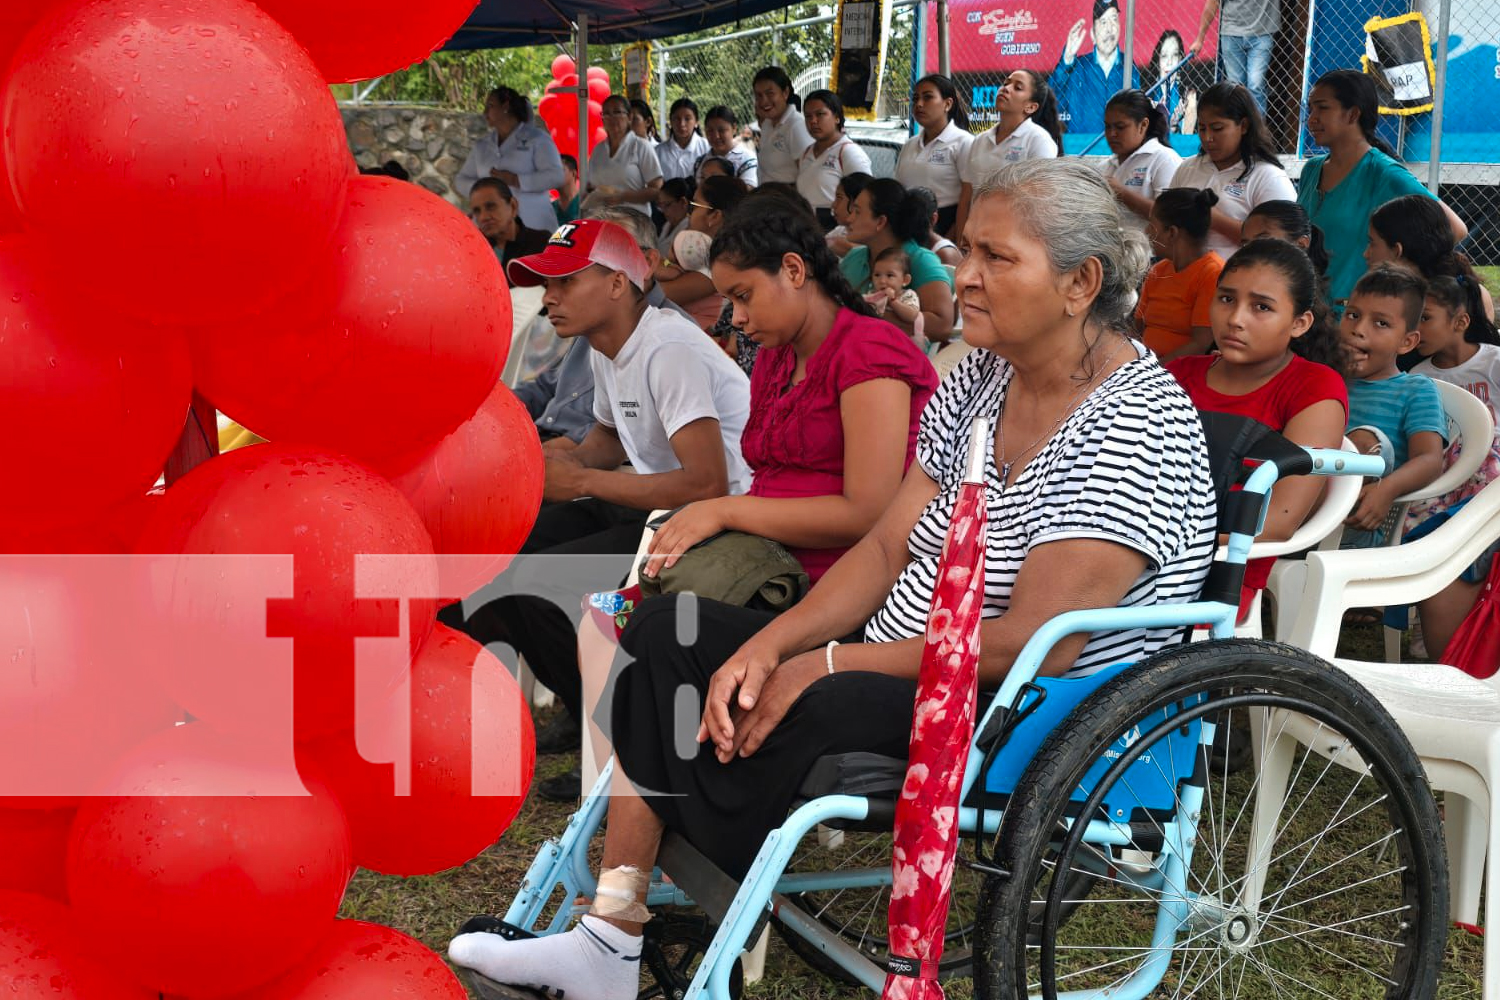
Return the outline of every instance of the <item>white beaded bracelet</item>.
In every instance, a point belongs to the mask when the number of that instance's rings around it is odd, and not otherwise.
[[[834,648],[840,644],[838,640],[830,640],[825,647],[825,662],[828,673],[831,677],[834,673],[833,652]]]

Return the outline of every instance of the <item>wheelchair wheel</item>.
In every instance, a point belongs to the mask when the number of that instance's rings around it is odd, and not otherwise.
[[[1350,677],[1304,651],[1263,641],[1228,640],[1174,648],[1113,679],[1075,710],[1044,742],[1009,802],[999,839],[998,861],[1011,877],[987,879],[980,903],[975,988],[978,997],[1132,995],[1243,997],[1431,998],[1446,942],[1447,882],[1441,823],[1420,762],[1388,713]],[[1225,754],[1210,754],[1215,732],[1228,724],[1248,730],[1254,761],[1237,772]],[[1069,889],[1075,870],[1101,871],[1092,895],[1079,899]]]
[[[706,916],[699,914],[662,911],[646,923],[643,931],[642,970],[650,976],[651,983],[639,992],[637,1000],[682,1000],[718,928]],[[736,1000],[743,994],[743,971],[740,958],[736,956],[730,975],[730,996]]]
[[[864,954],[869,960],[883,967],[887,956],[892,834],[850,830],[810,835],[788,866],[788,872],[825,873],[859,882],[864,876],[883,877],[883,883],[830,888],[785,894],[789,901]],[[961,863],[954,867],[953,890],[940,973],[943,978],[967,977],[971,974],[974,916],[980,885],[980,879]],[[815,971],[846,984],[859,985],[859,981],[812,944],[775,921],[779,934],[795,954]]]

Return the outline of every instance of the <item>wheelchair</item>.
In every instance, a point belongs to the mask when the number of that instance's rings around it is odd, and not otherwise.
[[[1304,650],[1233,635],[1247,551],[1262,526],[1269,490],[1281,475],[1379,475],[1378,460],[1339,451],[1303,450],[1250,420],[1204,413],[1219,502],[1219,530],[1228,535],[1198,602],[1066,613],[1037,630],[980,716],[964,773],[958,824],[966,839],[958,854],[940,977],[968,977],[980,998],[1309,997],[1432,998],[1446,942],[1447,870],[1439,814],[1417,757],[1390,715],[1350,677]],[[742,993],[741,954],[770,921],[798,956],[831,978],[880,992],[886,982],[891,830],[907,762],[867,753],[821,759],[800,785],[799,805],[765,840],[745,880],[736,882],[668,830],[648,896],[642,965],[654,982],[641,997],[733,999]],[[595,887],[588,848],[604,817],[611,762],[560,836],[542,846],[496,931],[512,938],[565,931]],[[1064,635],[1092,631],[1181,627],[1184,640],[1142,660],[1079,678],[1036,676],[1045,654]],[[470,973],[467,981],[486,1000],[537,996]],[[1193,628],[1205,626],[1212,638],[1189,643]]]

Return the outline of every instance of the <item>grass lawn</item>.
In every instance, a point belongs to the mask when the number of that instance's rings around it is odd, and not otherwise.
[[[1500,291],[1500,267],[1479,267],[1475,269],[1480,275],[1483,281],[1493,294],[1497,291]]]
[[[341,916],[385,923],[414,936],[442,954],[453,931],[467,918],[475,913],[503,911],[538,847],[550,836],[559,835],[571,810],[532,796],[500,842],[469,864],[441,875],[404,879],[359,872],[347,892]],[[838,984],[807,969],[773,933],[765,980],[747,987],[746,996],[763,1000],[869,997],[867,992]],[[1479,997],[1482,968],[1482,939],[1452,929],[1439,997],[1448,1000]],[[1380,660],[1382,637],[1377,626],[1353,626],[1347,629],[1341,655]],[[544,757],[539,760],[538,779],[566,771],[575,761],[567,757]],[[1341,996],[1339,964],[1329,961],[1324,982],[1317,984],[1332,996]],[[972,994],[967,980],[944,984],[950,1000],[967,1000]]]

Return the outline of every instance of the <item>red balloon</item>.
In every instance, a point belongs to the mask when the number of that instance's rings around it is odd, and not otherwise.
[[[180,333],[163,330],[148,330],[76,301],[75,286],[66,288],[45,278],[37,247],[29,235],[0,236],[0,463],[11,478],[0,498],[0,537],[20,528],[30,531],[80,520],[150,488],[184,426],[191,389],[188,352]]]
[[[498,575],[528,535],[540,509],[544,476],[544,462],[535,425],[526,408],[503,383],[498,384],[473,417],[428,451],[391,470],[390,480],[417,509],[440,555],[494,555],[497,559],[470,566],[452,568],[440,558],[440,590],[449,595],[468,595]]]
[[[554,79],[560,79],[570,74],[574,74],[576,80],[576,64],[573,58],[565,54],[560,54],[551,62],[551,73]]]
[[[264,438],[311,443],[367,461],[387,459],[429,447],[472,415],[499,379],[513,330],[508,288],[495,253],[474,225],[448,203],[415,184],[369,175],[351,181],[349,203],[328,256],[303,287],[262,314],[243,322],[193,331],[191,337],[196,387],[225,414]]]
[[[550,128],[554,130],[566,113],[565,101],[558,93],[547,92],[537,104],[537,114]]]
[[[280,22],[306,48],[327,81],[333,83],[370,79],[397,71],[423,59],[443,45],[461,27],[476,5],[476,0],[425,0],[417,5],[400,0],[319,0],[313,4],[303,0],[257,0],[258,4]]]
[[[534,737],[529,712],[515,680],[491,653],[465,635],[438,624],[413,663],[409,715],[404,715],[405,699],[395,698],[387,724],[376,733],[360,733],[361,746],[381,746],[375,756],[388,761],[410,761],[409,794],[399,794],[395,768],[360,757],[351,732],[299,747],[299,757],[327,780],[346,809],[354,839],[354,858],[360,866],[384,873],[407,876],[434,873],[466,863],[494,843],[512,822],[525,798],[534,769]]]
[[[296,40],[249,0],[68,0],[42,19],[20,44],[3,96],[4,154],[27,228],[44,237],[56,263],[70,275],[88,275],[76,288],[108,306],[108,311],[170,321],[249,313],[290,290],[324,253],[343,206],[349,153],[340,115],[325,81]]]
[[[391,928],[355,920],[339,920],[313,953],[301,964],[272,982],[234,1000],[369,1000],[377,997],[387,1000],[467,1000],[467,993],[449,967],[426,946]]]
[[[80,934],[73,915],[60,902],[20,892],[0,891],[0,982],[10,995],[27,1000],[156,1000],[156,994],[116,980],[90,957],[92,948]]]
[[[31,893],[66,903],[67,899],[64,866],[69,831],[76,813],[74,809],[40,810],[8,807],[8,800],[0,798],[0,859],[0,891],[6,890]]]
[[[555,83],[549,87],[549,90],[574,90],[576,94],[576,89],[579,79],[576,73],[570,72],[557,79]]]
[[[147,735],[169,728],[183,717],[181,711],[130,655],[140,640],[128,602],[138,590],[137,567],[119,558],[0,556],[0,649],[4,650],[7,669],[0,669],[0,793],[7,808],[53,809],[76,804],[78,796],[89,793],[112,763]]]
[[[351,727],[357,687],[388,693],[405,675],[411,654],[430,630],[438,585],[431,539],[412,505],[391,484],[368,469],[339,456],[304,446],[260,444],[231,451],[204,463],[168,490],[138,545],[142,551],[213,555],[256,554],[292,556],[290,580],[265,561],[239,561],[230,573],[218,562],[190,559],[161,560],[156,589],[142,595],[142,618],[154,614],[164,622],[163,632],[148,649],[163,684],[193,716],[239,731],[286,731],[288,695],[295,695],[295,736],[304,740]],[[409,641],[363,642],[356,671],[354,636],[395,636],[404,616]],[[356,564],[357,557],[384,554],[413,557],[375,567]],[[290,687],[283,640],[266,636],[290,636],[295,687]],[[371,597],[356,597],[357,582],[372,584]]]
[[[611,95],[610,81],[606,78],[594,77],[591,72],[587,87],[591,105],[595,103],[601,103]]]
[[[601,79],[607,83],[609,79],[608,71],[605,68],[597,66],[592,66],[587,70],[586,79],[590,80]]]
[[[0,11],[0,91],[11,58],[23,37],[40,18],[45,8],[52,4],[54,0],[9,0]],[[5,164],[3,144],[0,144],[0,233],[15,231],[21,229],[21,218],[15,202]]]
[[[196,997],[223,997],[266,983],[305,958],[331,930],[350,872],[349,830],[341,808],[325,787],[310,781],[305,795],[285,794],[284,778],[269,762],[250,756],[200,722],[162,733],[138,747],[107,782],[104,796],[88,800],[79,810],[66,856],[68,891],[81,925],[94,929],[90,947],[122,977],[154,990]]]

